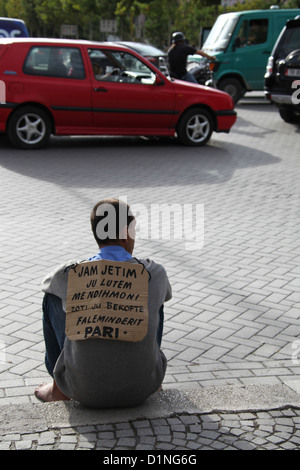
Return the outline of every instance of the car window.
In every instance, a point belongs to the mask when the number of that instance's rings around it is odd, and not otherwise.
[[[81,79],[85,79],[85,72],[80,49],[71,47],[43,46],[33,46],[30,50],[26,58],[23,69],[25,74],[58,77]]]
[[[95,79],[99,81],[107,81],[123,83],[154,84],[156,79],[155,73],[146,65],[140,60],[132,54],[127,52],[114,50],[89,49],[88,53],[92,64]]]
[[[290,28],[286,29],[278,45],[276,52],[276,56],[283,57],[281,58],[286,57],[289,53],[295,50],[300,48],[300,27],[298,28]]]
[[[242,22],[235,41],[235,46],[240,47],[251,46],[264,43],[267,41],[268,29],[268,19],[254,19],[252,20],[245,20]]]

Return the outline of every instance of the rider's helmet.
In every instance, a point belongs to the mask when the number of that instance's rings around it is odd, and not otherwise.
[[[172,43],[177,43],[185,40],[185,37],[183,33],[181,32],[175,32],[174,34],[173,32],[172,39]]]

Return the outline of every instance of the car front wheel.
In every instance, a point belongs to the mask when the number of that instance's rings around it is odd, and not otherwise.
[[[178,137],[182,144],[190,146],[202,146],[206,144],[209,140],[214,129],[213,119],[209,111],[200,108],[196,108],[186,112],[181,119],[178,126],[177,131]]]
[[[238,79],[232,78],[223,78],[218,84],[218,89],[227,93],[231,96],[234,101],[235,105],[242,98],[246,91],[242,84]]]
[[[27,106],[19,109],[13,113],[8,125],[8,136],[10,140],[16,147],[24,149],[36,149],[44,147],[48,142],[51,132],[51,125],[49,117],[43,110],[36,107]]]

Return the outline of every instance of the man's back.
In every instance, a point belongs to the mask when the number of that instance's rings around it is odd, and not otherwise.
[[[143,264],[149,273],[148,296],[148,332],[144,339],[138,342],[119,341],[107,339],[91,339],[70,341],[67,337],[62,352],[56,364],[54,374],[57,385],[64,394],[89,407],[103,408],[112,407],[125,407],[138,405],[158,389],[164,378],[166,367],[166,359],[157,342],[157,333],[159,321],[159,310],[163,303],[171,298],[171,290],[165,270],[161,265],[149,260],[139,260],[132,258],[129,262]],[[68,273],[64,266],[60,268],[45,284],[43,290],[61,296],[64,303]],[[61,292],[53,292],[53,286],[61,285]]]
[[[196,51],[196,49],[190,46],[188,46],[182,43],[179,43],[170,47],[168,54],[168,58],[171,75],[172,77],[180,79],[187,73],[186,67],[187,63],[187,59],[188,55],[193,55]]]

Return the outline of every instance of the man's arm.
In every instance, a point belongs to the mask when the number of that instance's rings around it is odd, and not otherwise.
[[[211,60],[216,60],[216,57],[215,56],[211,56],[203,51],[201,50],[197,50],[196,53],[197,54],[202,56]]]
[[[68,273],[70,269],[78,264],[83,261],[71,260],[66,263],[59,265],[56,269],[46,276],[41,285],[41,289],[44,293],[48,293],[53,294],[62,299],[63,308],[65,311],[66,303],[66,299],[68,280]]]

